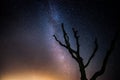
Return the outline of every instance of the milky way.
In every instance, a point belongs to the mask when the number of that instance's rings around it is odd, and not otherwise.
[[[95,57],[90,65],[86,70],[87,70],[87,77],[90,78],[90,77],[94,72],[100,68],[102,60],[105,54],[106,49],[109,47],[109,44],[117,28],[116,26],[116,22],[117,22],[113,15],[118,16],[113,13],[114,12],[115,12],[114,8],[107,8],[111,6],[106,6],[107,4],[102,0],[93,1],[93,2],[87,0],[83,1],[79,0],[29,0],[31,1],[23,0],[19,0],[21,1],[15,0],[3,0],[2,2],[0,1],[1,6],[0,7],[1,12],[0,15],[0,21],[1,19],[0,26],[0,69],[0,80],[31,80],[29,79],[36,80],[80,80],[80,75],[78,65],[74,59],[71,56],[67,50],[58,44],[55,40],[53,36],[55,34],[58,38],[58,39],[64,43],[63,35],[61,29],[61,23],[64,23],[65,29],[68,34],[70,38],[71,47],[75,49],[76,48],[71,28],[73,27],[77,30],[80,37],[80,54],[84,59],[85,64],[92,52],[94,47],[94,40],[96,36],[99,40],[98,39],[99,45],[99,49],[96,56]],[[105,75],[98,79],[99,80],[115,80],[114,75],[113,75],[119,68],[119,66],[114,66],[115,64],[118,65],[119,58],[115,57],[118,56],[117,52],[118,52],[116,47],[116,50],[111,58],[111,60],[108,64],[108,71],[106,71]],[[111,69],[114,68],[115,70]]]
[[[43,74],[51,76],[54,75],[53,79],[54,77],[56,80],[55,76],[58,76],[62,78],[62,80],[66,79],[69,80],[77,79],[79,76],[76,74],[80,72],[78,72],[77,65],[73,59],[71,57],[67,51],[63,48],[54,40],[53,35],[56,34],[61,35],[61,33],[60,29],[61,24],[59,16],[57,9],[57,7],[53,1],[50,1],[46,3],[48,3],[48,7],[45,12],[43,12],[39,11],[39,9],[36,11],[33,9],[30,10],[20,14],[15,14],[18,16],[14,19],[10,21],[9,22],[8,28],[10,26],[12,29],[9,31],[13,33],[11,35],[11,33],[7,36],[2,39],[1,44],[1,52],[3,60],[1,76],[2,74],[1,80],[9,79],[7,80],[16,79],[18,78],[16,77],[21,75],[21,78],[17,77],[20,79],[30,79],[28,78],[22,78],[22,73],[24,73],[29,76],[33,74],[34,77],[34,70],[36,73],[36,78],[38,74],[39,75]],[[35,16],[31,16],[34,14],[36,14],[37,11],[37,15]],[[34,11],[34,13],[32,13],[30,12]],[[40,80],[43,78],[41,76],[41,78]],[[63,37],[61,36],[58,38]],[[12,76],[15,75],[16,73],[16,76]],[[38,8],[40,7],[38,6],[37,6]],[[30,73],[32,74],[27,74]],[[47,13],[47,17],[46,15]]]

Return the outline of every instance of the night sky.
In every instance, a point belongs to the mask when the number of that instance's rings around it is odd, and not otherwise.
[[[108,50],[110,43],[119,27],[119,24],[117,20],[118,16],[118,7],[117,2],[112,1],[106,2],[103,0],[97,0],[95,1],[87,0],[35,0],[1,0],[0,3],[0,80],[80,80],[80,76],[78,64],[76,62],[71,56],[66,49],[62,47],[54,40],[53,35],[55,34],[59,40],[63,41],[63,39],[61,27],[61,23],[64,23],[66,31],[70,35],[71,45],[75,50],[75,44],[74,37],[72,33],[72,26],[79,31],[80,39],[80,52],[83,57],[85,64],[92,52],[94,47],[94,40],[96,36],[98,38],[98,42],[99,48],[96,55],[89,66],[86,70],[88,79],[93,75],[95,71],[99,70],[103,59],[107,50]],[[120,43],[120,36],[116,43],[115,48],[108,62],[107,68],[104,74],[96,80],[119,80],[119,73],[120,75],[119,68],[119,57],[120,49],[119,51]]]

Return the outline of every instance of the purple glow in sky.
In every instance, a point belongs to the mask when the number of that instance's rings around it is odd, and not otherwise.
[[[78,65],[65,48],[62,47],[54,40],[53,35],[55,34],[58,38],[58,39],[64,43],[63,35],[61,29],[61,23],[65,23],[65,29],[69,35],[70,37],[71,46],[75,49],[75,44],[74,39],[71,28],[73,27],[77,29],[80,36],[80,52],[85,62],[87,61],[93,50],[94,46],[94,39],[96,36],[99,40],[99,50],[97,53],[96,58],[94,58],[92,62],[88,68],[87,67],[87,72],[88,78],[97,70],[101,67],[101,62],[105,54],[107,47],[109,47],[109,44],[117,28],[116,26],[116,22],[117,22],[113,15],[113,13],[116,17],[118,16],[114,13],[117,8],[112,8],[109,6],[105,6],[110,3],[106,3],[102,0],[93,1],[84,0],[86,1],[78,0],[23,0],[1,0],[0,3],[0,11],[1,9],[0,18],[0,73],[0,80],[27,80],[31,79],[36,80],[80,80],[80,77]],[[119,67],[117,62],[119,61],[118,47],[115,51],[111,58],[111,60],[108,64],[108,69],[106,73],[100,78],[97,80],[116,80],[114,76],[114,74],[118,71]],[[26,78],[23,76],[27,76]],[[113,66],[116,65],[118,66]],[[116,76],[118,75],[117,73]]]

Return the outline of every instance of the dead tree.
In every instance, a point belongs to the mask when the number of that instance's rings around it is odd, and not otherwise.
[[[63,36],[65,44],[63,43],[59,40],[58,39],[55,35],[53,35],[56,41],[62,46],[66,48],[69,52],[73,59],[75,59],[75,61],[79,64],[79,68],[81,75],[81,76],[80,80],[88,80],[87,77],[86,72],[85,68],[86,69],[95,55],[98,49],[98,45],[97,38],[95,38],[94,45],[95,43],[95,47],[92,54],[89,58],[86,64],[84,64],[83,59],[81,56],[80,51],[80,47],[79,40],[78,31],[73,28],[72,29],[76,43],[76,48],[78,49],[75,50],[72,48],[70,42],[69,37],[64,28],[64,26],[62,23],[61,28],[62,26]],[[115,43],[117,39],[118,35],[117,33],[116,35],[112,41],[111,40],[111,44],[110,47],[106,53],[106,54],[103,60],[102,65],[100,69],[101,70],[99,70],[93,74],[93,76],[89,79],[91,80],[95,80],[105,72],[106,67],[109,57],[110,56],[112,52],[115,47]]]

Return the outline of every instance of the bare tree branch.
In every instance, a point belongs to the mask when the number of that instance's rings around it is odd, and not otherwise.
[[[76,58],[77,57],[76,52],[74,49],[72,49],[70,44],[69,37],[66,32],[64,28],[64,24],[62,22],[62,27],[61,25],[62,29],[64,38],[65,43],[67,47],[67,48],[71,54],[73,58]]]
[[[55,35],[53,35],[53,36],[58,43],[62,46],[66,48],[68,47],[60,41],[59,41]]]
[[[62,22],[62,28],[64,39],[65,42],[68,47],[70,47],[69,37],[66,32],[64,28],[64,24]]]
[[[81,55],[79,54],[80,50],[80,46],[79,41],[79,36],[77,36],[77,32],[79,31],[76,31],[73,27],[72,29],[74,34],[75,40],[76,38],[76,42],[77,52],[76,50],[77,56]]]
[[[76,43],[76,47],[77,49],[76,50],[72,49],[70,44],[69,37],[64,28],[64,27],[63,23],[61,27],[62,27],[64,42],[65,40],[65,44],[64,44],[60,41],[59,41],[55,35],[53,35],[55,39],[59,44],[67,49],[72,57],[72,58],[76,60],[79,66],[79,71],[80,69],[81,76],[80,80],[88,80],[86,74],[86,70],[84,69],[88,66],[95,55],[97,50],[98,50],[98,45],[97,38],[95,38],[95,43],[94,41],[95,45],[95,49],[94,49],[92,54],[88,60],[89,61],[85,64],[87,65],[84,65],[83,59],[80,55],[80,53],[79,55],[80,51],[79,36],[77,34],[78,30],[77,32],[73,27],[72,29]],[[118,32],[112,41],[110,47],[105,56],[103,60],[103,63],[100,70],[94,73],[94,75],[89,79],[91,80],[95,80],[105,72],[106,67],[109,57],[110,56],[112,52],[115,47],[115,43],[117,39],[118,36]]]
[[[88,60],[88,61],[85,66],[85,68],[88,66],[92,59],[95,55],[97,50],[98,50],[98,47],[97,38],[95,38],[95,43],[94,41],[95,45],[95,48],[92,54]]]
[[[55,40],[62,46],[63,46],[68,50],[72,57],[74,59],[78,62],[80,69],[81,76],[81,80],[87,80],[86,74],[83,61],[82,57],[80,57],[79,52],[79,45],[80,47],[79,42],[79,36],[77,36],[77,31],[76,31],[73,29],[74,36],[76,40],[77,50],[72,49],[69,41],[69,37],[64,28],[64,27],[63,23],[62,25],[61,28],[62,26],[63,35],[65,43],[65,45],[59,41],[55,35],[54,36]]]
[[[78,63],[78,59],[75,53],[72,52],[71,49],[68,49],[68,50],[74,60],[75,59]]]
[[[119,34],[117,33],[119,32],[117,32],[114,38],[111,42],[111,44],[109,50],[107,51],[103,61],[103,63],[100,70],[95,73],[91,78],[90,80],[95,80],[105,72],[106,66],[108,62],[108,60],[111,54],[115,47],[115,43],[117,39]]]
[[[75,50],[71,48],[71,46],[70,47],[69,36],[67,35],[66,31],[65,32],[64,25],[62,24],[62,31],[63,31],[64,41],[65,41],[65,44],[62,43],[62,42],[57,39],[57,37],[55,35],[53,35],[55,39],[61,46],[65,47],[66,49],[68,49],[72,57],[76,60],[78,60],[76,59],[77,58],[76,51]],[[65,45],[66,44],[66,45]]]

